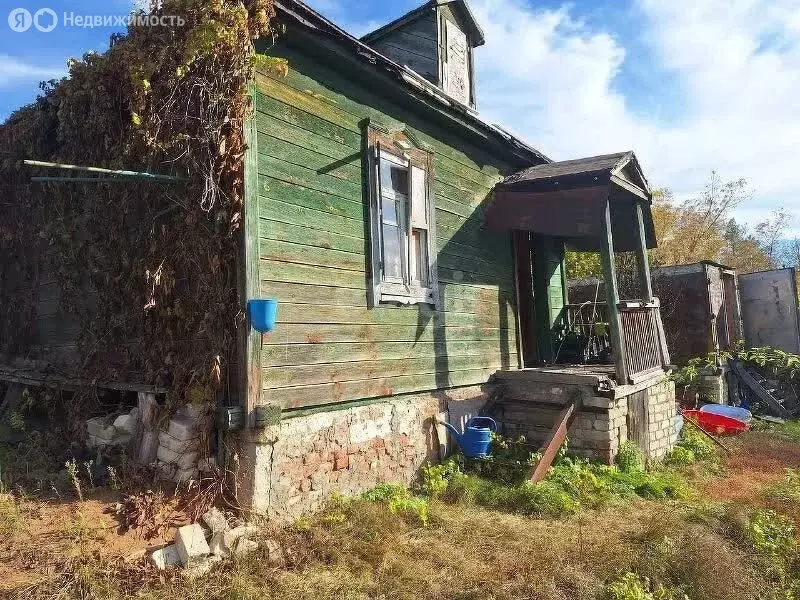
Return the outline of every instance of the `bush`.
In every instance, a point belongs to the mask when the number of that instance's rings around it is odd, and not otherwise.
[[[423,467],[421,475],[420,486],[420,491],[432,499],[440,496],[448,489],[448,481],[457,473],[461,472],[460,465],[452,458],[440,464],[433,464]]]
[[[643,453],[636,443],[629,440],[622,444],[617,457],[617,463],[621,471],[626,472],[630,472],[643,471],[645,466],[645,459]]]
[[[367,500],[388,505],[390,512],[401,516],[407,521],[424,526],[428,525],[429,515],[429,509],[427,501],[422,498],[413,496],[409,490],[401,485],[384,483],[363,494],[362,497]]]

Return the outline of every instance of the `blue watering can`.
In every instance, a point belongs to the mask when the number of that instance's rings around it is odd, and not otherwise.
[[[454,426],[445,422],[441,422],[453,435],[458,445],[466,457],[471,458],[485,457],[490,453],[491,443],[491,433],[497,431],[497,427],[496,422],[490,417],[479,417],[470,418],[465,425],[463,434],[460,434]]]

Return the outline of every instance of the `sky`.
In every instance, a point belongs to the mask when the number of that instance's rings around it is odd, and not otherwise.
[[[724,179],[747,178],[754,198],[736,211],[737,218],[754,225],[780,206],[799,215],[788,237],[800,236],[800,21],[800,0],[470,0],[470,5],[486,36],[486,44],[475,51],[478,110],[484,118],[508,129],[555,160],[634,149],[653,188],[668,187],[679,199],[700,194],[713,169]],[[0,120],[4,120],[13,109],[36,98],[39,81],[64,74],[68,58],[107,48],[109,35],[122,27],[81,28],[64,26],[64,12],[79,15],[126,15],[133,0],[10,0],[6,5],[31,11],[52,8],[61,21],[52,31],[14,31],[0,8]],[[421,4],[423,0],[308,0],[317,10],[353,34],[362,35]],[[52,18],[43,12],[38,22],[46,30]]]

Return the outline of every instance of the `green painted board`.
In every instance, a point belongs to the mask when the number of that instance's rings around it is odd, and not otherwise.
[[[486,229],[482,219],[491,189],[503,174],[517,170],[448,131],[384,100],[372,90],[368,90],[293,50],[286,53],[291,69],[286,78],[260,73],[256,78],[256,124],[258,135],[260,274],[262,295],[279,299],[277,328],[262,339],[263,388],[286,409],[362,400],[397,393],[418,392],[485,382],[494,370],[518,366],[513,261],[510,234]],[[381,306],[368,309],[369,245],[369,212],[366,205],[362,128],[365,118],[389,127],[402,127],[433,150],[437,261],[441,298],[439,310],[424,306]]]

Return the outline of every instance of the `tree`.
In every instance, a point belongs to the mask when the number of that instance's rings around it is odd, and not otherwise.
[[[720,254],[719,261],[741,273],[753,272],[773,268],[774,264],[763,250],[762,245],[756,237],[748,231],[747,227],[738,223],[732,217],[728,222],[724,235],[725,245]]]
[[[791,213],[780,208],[752,231],[732,218],[733,209],[752,199],[752,191],[745,179],[723,180],[713,171],[701,195],[677,202],[669,189],[660,189],[653,192],[652,214],[658,247],[650,252],[650,263],[654,267],[691,263],[707,260],[721,262],[744,273],[775,268],[786,247],[780,243],[785,231],[792,221]],[[567,272],[569,279],[602,275],[598,253],[567,252]],[[621,281],[625,278],[626,269],[632,272],[636,265],[621,255],[617,261]]]
[[[713,170],[702,195],[677,203],[669,190],[655,190],[652,211],[659,247],[653,251],[653,261],[657,266],[692,263],[704,260],[717,260],[725,245],[724,233],[732,210],[752,197],[752,193],[745,179],[739,179],[723,182]]]
[[[781,258],[785,255],[785,247],[781,242],[788,228],[794,221],[794,217],[790,212],[783,208],[779,208],[772,212],[767,220],[756,225],[756,236],[762,249],[769,259],[770,263],[776,266],[782,262]]]

